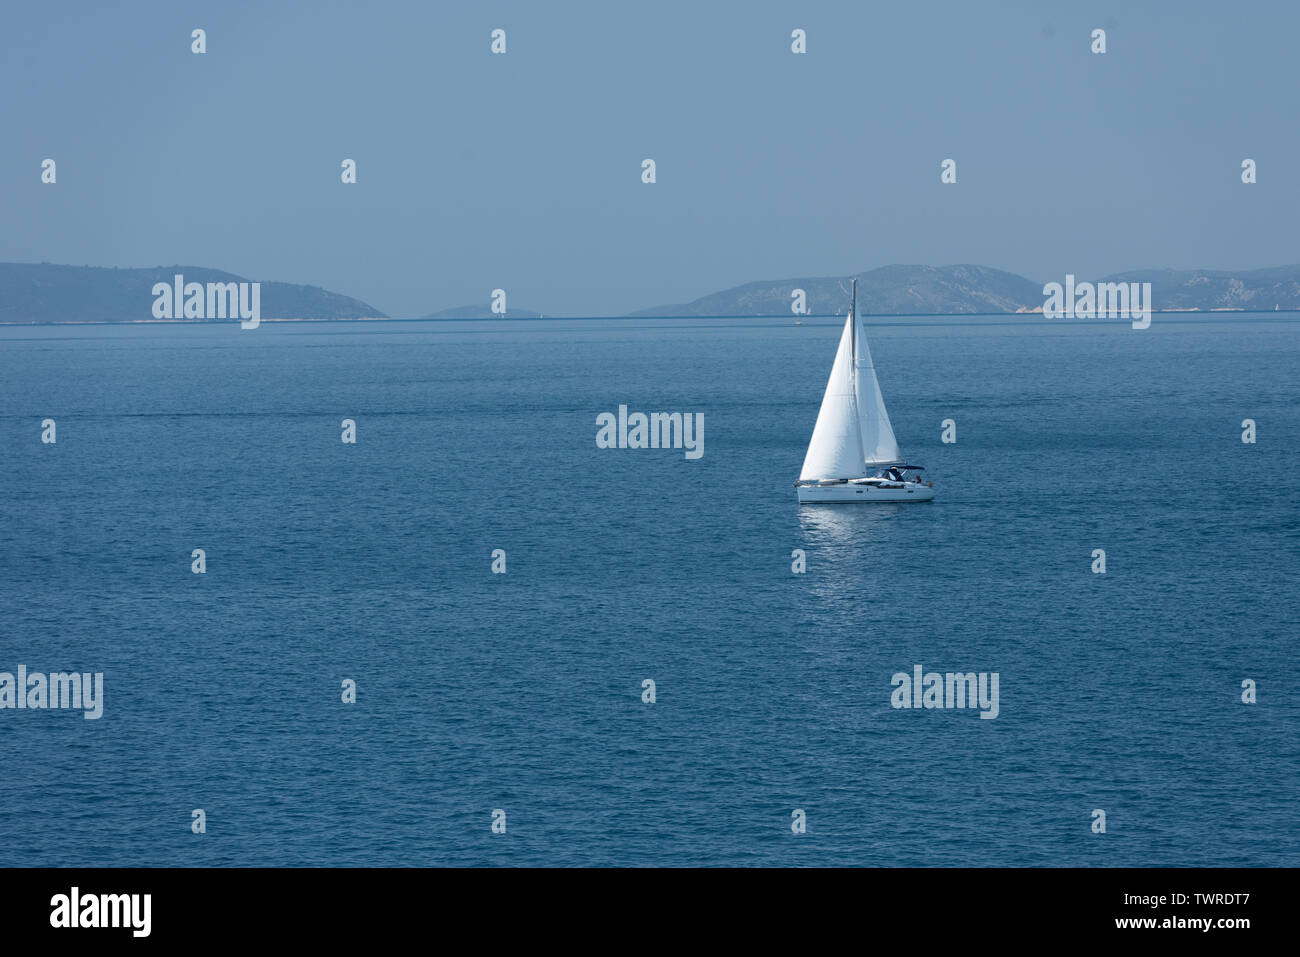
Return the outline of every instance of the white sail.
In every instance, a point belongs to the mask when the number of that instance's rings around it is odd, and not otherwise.
[[[846,322],[802,469],[799,480],[862,477],[866,475],[864,458],[861,449],[861,435],[857,420],[853,370],[852,319],[851,315]]]
[[[855,383],[864,461],[865,465],[882,465],[902,462],[902,457],[887,413],[874,369],[870,350],[862,330],[862,323],[855,323],[858,339]]]
[[[800,476],[801,481],[835,478],[843,479],[866,477],[877,465],[901,462],[901,457],[876,378],[869,349],[850,309]]]

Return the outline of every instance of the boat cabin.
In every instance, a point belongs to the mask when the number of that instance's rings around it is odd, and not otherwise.
[[[849,480],[855,484],[865,484],[880,485],[886,487],[895,487],[907,484],[920,484],[922,480],[920,473],[924,467],[907,464],[899,464],[880,468],[872,475],[866,478]]]

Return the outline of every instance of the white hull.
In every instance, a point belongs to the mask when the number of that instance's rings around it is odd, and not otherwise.
[[[909,483],[900,488],[848,483],[829,486],[798,486],[796,490],[799,504],[835,504],[921,502],[933,500],[935,493],[935,488],[923,484]]]

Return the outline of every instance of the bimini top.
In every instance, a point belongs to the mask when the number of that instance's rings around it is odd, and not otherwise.
[[[905,464],[898,464],[896,465],[887,466],[884,468],[892,468],[898,470],[909,470],[920,471],[924,470],[924,466],[920,466]]]

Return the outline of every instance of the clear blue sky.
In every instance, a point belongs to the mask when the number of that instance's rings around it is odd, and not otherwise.
[[[980,263],[1045,280],[1148,267],[1252,268],[1296,262],[1300,163],[1299,4],[1288,2],[904,2],[394,3],[169,2],[5,4],[0,16],[0,260],[134,266],[186,263],[225,269],[254,278],[316,284],[363,299],[397,317],[486,300],[494,286],[507,288],[510,306],[560,314],[612,314],[695,297],[749,280],[839,274],[890,263]],[[358,161],[358,185],[339,183],[342,159]],[[40,184],[40,161],[57,160],[58,185]],[[1107,54],[1089,53],[1092,28],[1107,29]],[[507,30],[508,53],[491,55],[489,32]],[[789,52],[794,27],[808,31],[808,54]],[[1258,161],[1258,184],[1239,182],[1244,157]],[[940,162],[957,160],[957,185],[940,184]],[[208,53],[189,52],[194,27],[207,29]],[[643,158],[657,160],[658,183],[641,184]]]

